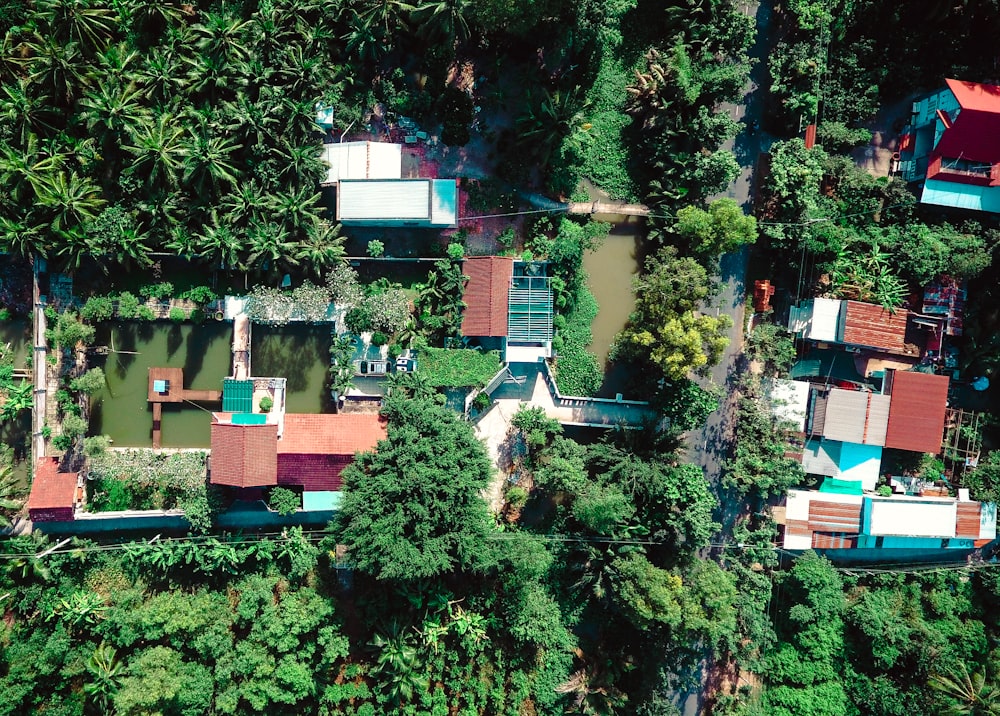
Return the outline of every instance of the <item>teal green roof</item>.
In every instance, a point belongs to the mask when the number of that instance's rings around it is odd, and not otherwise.
[[[796,363],[790,371],[790,378],[795,379],[821,377],[833,380],[842,380],[860,383],[867,383],[866,379],[858,373],[854,360],[854,355],[840,350],[814,349]]]
[[[926,180],[921,197],[922,203],[986,212],[1000,213],[1000,187],[975,185],[948,181]]]
[[[333,511],[338,509],[341,499],[341,492],[333,491],[305,491],[302,496],[303,510],[308,511]]]
[[[826,477],[819,488],[819,492],[846,495],[863,495],[862,484],[860,480],[842,480],[831,477]]]
[[[237,425],[265,425],[267,420],[267,415],[260,413],[256,414],[247,412],[235,413],[232,416],[232,424]]]
[[[253,409],[253,381],[246,380],[224,379],[223,384],[223,404],[222,408],[223,412],[236,413],[250,413]]]

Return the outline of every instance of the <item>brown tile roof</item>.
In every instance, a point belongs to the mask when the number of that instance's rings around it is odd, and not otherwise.
[[[894,371],[892,375],[890,405],[885,445],[889,448],[938,454],[941,449],[944,427],[949,381],[947,376],[908,371]]]
[[[36,465],[27,505],[29,516],[33,521],[68,521],[73,519],[73,509],[77,488],[78,473],[64,473],[58,471],[58,460],[54,458],[42,458]]]
[[[357,452],[373,450],[379,441],[386,438],[386,421],[377,414],[352,413],[348,414],[285,414],[282,437],[277,444],[277,454],[330,455],[352,456]]]
[[[507,336],[508,328],[508,293],[513,273],[513,257],[468,257],[463,263],[463,273],[469,278],[463,297],[466,307],[464,313],[461,331],[464,336]]]
[[[213,422],[211,427],[210,483],[238,487],[257,487],[277,484],[277,424],[253,425],[236,425],[225,423]]]
[[[909,312],[901,309],[892,314],[880,306],[856,301],[847,301],[842,342],[849,344],[877,348],[892,352],[906,353],[905,344],[906,329]]]
[[[306,491],[339,491],[342,486],[341,472],[353,461],[353,457],[338,455],[283,454],[278,456],[278,484],[300,486]]]

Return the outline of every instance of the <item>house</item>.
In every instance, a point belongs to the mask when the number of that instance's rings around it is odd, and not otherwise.
[[[352,178],[348,179],[341,177],[337,183],[336,220],[345,225],[395,227],[450,228],[458,225],[458,190],[457,181],[453,179]]]
[[[322,146],[322,158],[328,167],[327,174],[321,184],[325,186],[335,186],[342,180],[391,179],[399,180],[402,176],[402,145],[393,143],[362,141],[343,143],[327,143]]]
[[[59,463],[57,458],[41,458],[36,464],[27,505],[29,518],[34,522],[61,522],[74,520],[74,512],[78,494],[79,475],[75,472],[59,472]]]
[[[996,538],[996,504],[969,501],[967,491],[961,490],[958,498],[895,494],[890,496],[847,494],[806,490],[789,490],[784,508],[775,508],[776,521],[784,526],[783,547],[788,550],[835,550],[857,550],[926,549],[969,550],[984,546]],[[844,556],[854,556],[849,553],[839,552]]]
[[[904,135],[900,153],[900,169],[906,181],[923,182],[920,201],[927,204],[989,212],[1000,213],[1000,86],[948,79],[944,88],[914,103],[909,127]]]
[[[549,278],[543,274],[539,264],[519,262],[510,257],[483,256],[466,258],[463,264],[463,272],[469,279],[462,298],[466,306],[463,313],[462,335],[468,338],[492,339],[503,353],[505,362],[534,362],[551,356],[551,344],[554,333],[553,320],[553,295]]]
[[[841,344],[850,347],[865,348],[896,355],[911,356],[919,355],[921,349],[911,341],[908,335],[910,312],[902,308],[892,313],[881,306],[857,301],[818,298],[805,301],[790,309],[788,330],[810,341]]]
[[[356,453],[373,450],[386,435],[386,422],[377,414],[284,414],[279,435],[279,423],[263,414],[218,412],[212,414],[209,480],[211,484],[240,488],[279,486],[298,488],[303,491],[305,508],[311,505],[314,509],[333,509],[341,486],[341,473],[353,460]]]

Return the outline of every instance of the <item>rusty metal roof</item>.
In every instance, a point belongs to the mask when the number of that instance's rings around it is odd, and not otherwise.
[[[885,446],[891,448],[937,454],[941,451],[949,383],[949,378],[945,376],[911,371],[894,371],[891,380],[891,395]]]
[[[907,353],[905,339],[909,311],[901,309],[892,314],[881,306],[855,301],[846,301],[842,342],[849,344],[870,347],[898,353]]]

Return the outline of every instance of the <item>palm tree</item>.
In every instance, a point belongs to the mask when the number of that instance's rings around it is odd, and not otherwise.
[[[367,24],[358,14],[354,13],[349,23],[350,31],[340,38],[345,42],[345,55],[352,60],[352,65],[363,67],[375,67],[388,53],[389,45],[380,27]]]
[[[239,260],[241,245],[235,234],[229,226],[219,226],[214,223],[207,223],[199,234],[193,237],[193,249],[196,254],[216,265],[222,265],[230,269],[239,266]]]
[[[254,220],[244,229],[245,241],[245,266],[273,266],[279,262],[295,265],[294,245],[289,239],[289,234],[285,227],[272,221],[262,220]]]
[[[139,83],[146,98],[164,107],[178,103],[180,92],[186,81],[180,69],[181,60],[175,54],[161,47],[156,47],[146,54],[142,68],[138,71]]]
[[[160,186],[171,187],[175,186],[183,168],[187,150],[184,140],[184,130],[175,117],[164,114],[149,123],[138,127],[133,139],[133,143],[122,148],[134,157],[130,170],[139,176],[146,177],[151,186]]]
[[[24,43],[24,50],[28,56],[25,62],[28,73],[27,77],[29,84],[39,87],[41,92],[50,95],[57,106],[68,107],[91,82],[93,77],[84,61],[77,44],[73,42],[63,43],[50,36],[44,38],[37,35]]]
[[[145,44],[150,44],[163,33],[166,28],[176,24],[182,20],[184,12],[180,7],[169,0],[131,0],[129,7],[133,29],[139,37],[146,40]]]
[[[32,206],[41,187],[50,176],[63,169],[66,163],[64,156],[60,154],[48,155],[42,153],[35,135],[29,135],[20,152],[7,145],[0,143],[0,180],[12,196],[21,206]]]
[[[84,692],[95,704],[102,713],[112,713],[113,696],[117,693],[121,680],[124,675],[124,667],[118,658],[116,650],[102,641],[96,648],[85,667],[90,678],[83,688]]]
[[[118,18],[112,9],[97,6],[90,0],[36,0],[34,7],[49,30],[53,39],[64,44],[75,43],[92,55],[104,49],[115,30]]]
[[[80,111],[79,115],[91,132],[96,132],[101,144],[105,149],[104,156],[106,160],[119,154],[114,150],[135,133],[138,128],[150,122],[152,116],[142,100],[143,92],[137,87],[102,81],[82,98],[79,103]]]
[[[295,144],[282,140],[271,149],[271,154],[280,168],[279,178],[286,182],[294,184],[317,184],[326,173],[326,166],[318,155],[315,143],[301,143]]]
[[[584,95],[581,89],[578,85],[568,92],[560,90],[551,93],[546,90],[538,99],[529,96],[527,109],[516,121],[518,141],[526,147],[534,148],[539,163],[545,165],[566,137],[590,130],[584,114],[589,105],[589,100]]]
[[[960,663],[959,668],[948,674],[933,674],[930,678],[930,687],[943,695],[947,702],[946,709],[941,712],[942,716],[1000,716],[1000,687],[996,684],[987,682],[984,672],[969,673],[964,663]]]
[[[211,195],[216,195],[223,189],[237,185],[239,173],[233,156],[239,147],[235,140],[211,134],[205,126],[199,129],[190,129],[184,141],[184,159],[183,178],[197,194],[206,199]]]
[[[48,135],[55,132],[54,118],[51,107],[51,98],[44,94],[38,94],[34,87],[29,89],[29,83],[23,78],[11,83],[4,83],[0,88],[0,114],[12,128],[21,145],[27,144],[29,135]]]
[[[341,225],[320,221],[317,227],[307,232],[306,238],[298,243],[294,256],[296,262],[302,265],[311,273],[319,277],[328,269],[344,258],[346,253],[344,247],[345,237],[339,235]]]
[[[320,193],[307,186],[303,186],[296,190],[292,189],[278,192],[273,197],[273,207],[276,214],[283,222],[288,231],[294,236],[306,236],[315,228],[319,218],[318,213],[315,208],[321,197]]]
[[[245,93],[239,93],[234,101],[224,102],[221,107],[224,118],[223,124],[227,131],[235,133],[246,143],[250,145],[265,146],[272,142],[278,128],[279,121],[276,115],[267,104],[261,101],[253,102]]]
[[[245,42],[247,31],[250,27],[250,20],[242,20],[227,13],[210,12],[205,15],[202,23],[195,24],[192,28],[197,46],[201,52],[215,59],[234,64],[245,62],[250,58],[250,52]]]
[[[438,41],[450,47],[466,42],[471,34],[469,25],[466,17],[471,6],[469,0],[431,0],[420,5],[413,13],[413,18],[420,23],[420,31],[431,41]]]
[[[100,195],[100,188],[89,179],[72,172],[61,171],[47,176],[35,186],[39,206],[49,209],[52,230],[58,234],[66,234],[87,221],[94,218],[106,202]]]
[[[415,10],[414,6],[401,0],[369,0],[361,6],[368,6],[356,14],[356,19],[360,20],[365,26],[379,29],[383,37],[390,38],[399,30],[406,26],[406,17]]]
[[[28,259],[37,254],[47,258],[48,249],[44,236],[43,227],[39,225],[30,225],[24,221],[0,216],[0,247],[7,252]]]
[[[349,390],[355,387],[353,380],[355,374],[353,360],[356,349],[356,341],[354,337],[348,334],[341,334],[333,340],[329,351],[331,356],[330,367],[330,387],[333,399],[334,412],[339,412],[342,400]]]
[[[217,207],[220,214],[225,217],[228,223],[237,227],[245,227],[261,220],[271,205],[270,198],[264,194],[256,182],[251,181],[240,185],[220,199]]]
[[[286,89],[293,97],[305,99],[313,98],[323,91],[333,82],[335,75],[334,66],[322,55],[317,55],[309,52],[299,45],[290,45],[284,54],[283,61],[278,72]]]
[[[85,259],[98,253],[94,244],[80,226],[76,226],[60,232],[59,239],[55,253],[61,264],[62,270],[71,273],[79,268]]]
[[[186,77],[186,81],[192,90],[203,95],[209,100],[220,100],[232,96],[236,90],[247,85],[249,73],[248,65],[245,61],[231,60],[208,54],[199,54],[194,57],[184,59],[189,67]]]

